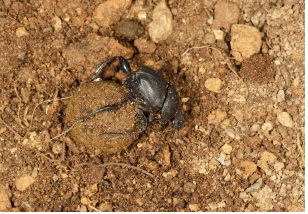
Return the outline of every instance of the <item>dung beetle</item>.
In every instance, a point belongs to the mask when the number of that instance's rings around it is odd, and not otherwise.
[[[123,71],[126,75],[123,85],[127,92],[122,101],[111,105],[104,106],[80,118],[73,121],[74,122],[83,121],[99,112],[115,110],[119,109],[121,105],[130,100],[136,104],[138,117],[140,121],[141,130],[136,131],[126,131],[115,133],[101,133],[104,134],[139,134],[146,130],[149,121],[150,122],[154,119],[158,120],[160,124],[165,125],[170,121],[174,129],[180,129],[185,121],[184,113],[181,109],[179,96],[174,85],[170,83],[158,72],[152,69],[145,67],[143,67],[135,72],[132,72],[128,61],[123,56],[115,56],[105,61],[97,68],[93,77],[92,76],[92,81],[102,81],[102,78],[104,70],[108,65],[118,59],[119,63],[119,69]]]

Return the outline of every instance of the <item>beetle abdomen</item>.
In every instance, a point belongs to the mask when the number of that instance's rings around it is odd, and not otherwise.
[[[161,110],[161,117],[159,120],[160,123],[164,124],[171,120],[175,117],[176,114],[180,104],[179,101],[179,96],[174,85],[169,85],[165,101],[164,100],[163,106]]]
[[[143,97],[139,97],[144,100],[145,105],[150,108],[148,109],[151,111],[156,112],[160,111],[163,106],[167,92],[168,82],[164,79],[162,75],[155,71],[151,69],[147,68],[142,68],[135,73],[137,81],[138,79],[139,85],[137,91]]]

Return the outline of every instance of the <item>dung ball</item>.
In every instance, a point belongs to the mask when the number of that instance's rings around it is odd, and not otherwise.
[[[70,134],[72,138],[79,146],[84,148],[86,152],[92,155],[103,154],[110,154],[118,152],[128,147],[138,136],[136,135],[117,135],[103,134],[109,132],[116,133],[126,131],[135,131],[140,129],[139,121],[136,112],[134,104],[129,101],[122,105],[119,109],[116,110],[100,112],[84,121],[75,123],[73,127],[70,131]],[[65,111],[66,116],[65,120],[67,123],[84,116],[104,106],[119,103],[124,97],[125,93],[121,85],[112,81],[103,81],[99,82],[92,82],[84,84],[77,88],[69,102]]]

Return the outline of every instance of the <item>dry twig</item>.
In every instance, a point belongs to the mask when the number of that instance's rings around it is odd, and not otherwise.
[[[4,121],[3,120],[1,117],[0,120],[14,135],[19,139],[17,140],[21,140],[23,137],[18,133],[8,124]]]
[[[28,133],[32,125],[34,117],[34,114],[38,106],[39,106],[44,103],[55,101],[68,99],[72,97],[70,96],[68,97],[53,99],[46,100],[41,102],[36,105],[32,113],[31,118],[30,124],[25,135],[24,135],[25,137]],[[56,135],[55,139],[57,137]]]

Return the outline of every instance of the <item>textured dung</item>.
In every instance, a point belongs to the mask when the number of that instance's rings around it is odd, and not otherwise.
[[[119,132],[139,129],[138,123],[139,124],[134,105],[130,102],[127,102],[118,110],[106,112],[101,112],[89,118],[83,122],[76,123],[74,127],[70,132],[72,139],[79,145],[85,147],[87,152],[94,155],[102,153],[115,153],[129,146],[137,136],[135,135],[130,136],[126,135],[121,135],[117,136],[111,135],[105,135],[99,134],[105,132]],[[66,110],[66,121],[69,122],[75,119],[83,116],[103,106],[110,105],[119,102],[123,99],[124,95],[123,87],[115,82],[107,81],[101,82],[93,82],[84,84],[79,87],[71,98]]]

